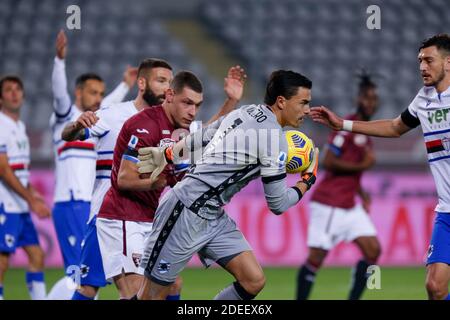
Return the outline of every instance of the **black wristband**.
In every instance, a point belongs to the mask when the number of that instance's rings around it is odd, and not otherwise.
[[[303,178],[302,181],[304,183],[307,185],[307,190],[311,190],[310,189],[315,182],[316,181],[316,177],[313,175],[312,175],[308,178]]]
[[[299,198],[298,202],[299,201],[302,199],[303,195],[301,191],[297,186],[293,186],[292,189],[294,189],[297,193],[299,197]]]

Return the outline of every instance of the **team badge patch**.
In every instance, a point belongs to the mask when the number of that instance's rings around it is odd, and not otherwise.
[[[129,141],[128,146],[129,148],[134,149],[135,149],[139,141],[139,140],[136,136],[132,135]]]
[[[133,262],[136,267],[139,267],[141,260],[142,254],[132,253],[132,258]]]
[[[86,278],[89,272],[90,268],[89,266],[82,264],[80,268],[81,277],[84,278]]]
[[[170,269],[171,264],[170,263],[165,261],[166,260],[161,260],[159,264],[157,269],[160,274],[164,274],[168,272]]]
[[[161,139],[159,143],[159,147],[169,147],[174,145],[175,143],[176,142],[172,139],[168,138],[165,138]]]

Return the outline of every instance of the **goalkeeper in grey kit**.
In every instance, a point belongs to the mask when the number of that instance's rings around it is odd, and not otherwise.
[[[200,131],[190,135],[172,147],[164,149],[148,147],[139,150],[141,160],[138,164],[140,173],[151,173],[151,179],[156,179],[167,163],[175,162],[200,149],[201,155],[183,179],[161,199],[156,213],[152,232],[147,241],[140,268],[145,268],[145,279],[135,299],[165,299],[170,286],[194,254],[198,253],[202,262],[208,267],[214,261],[235,277],[236,281],[217,294],[215,299],[228,300],[251,300],[264,288],[265,280],[263,271],[244,236],[233,221],[224,211],[223,207],[231,198],[251,181],[261,176],[266,200],[271,211],[278,215],[298,203],[316,180],[318,149],[310,166],[303,172],[299,181],[292,187],[286,187],[286,174],[287,144],[282,128],[286,126],[298,127],[309,112],[312,82],[307,78],[292,71],[279,70],[272,73],[266,91],[264,104],[244,106]]]

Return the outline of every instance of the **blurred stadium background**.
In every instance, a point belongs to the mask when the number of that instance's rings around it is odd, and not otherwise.
[[[159,57],[168,60],[178,70],[193,70],[204,81],[205,102],[199,117],[206,121],[224,100],[223,78],[229,66],[238,64],[245,68],[249,77],[243,102],[262,102],[264,84],[271,70],[285,68],[303,73],[313,80],[313,105],[324,104],[344,115],[353,111],[358,71],[362,66],[374,74],[379,87],[381,105],[376,118],[395,117],[410,104],[421,85],[417,61],[418,44],[426,37],[450,30],[447,0],[411,0],[411,1],[322,0],[0,0],[0,74],[16,74],[24,78],[26,101],[23,111],[32,145],[32,167],[35,181],[51,203],[53,183],[53,164],[52,140],[48,123],[52,111],[51,81],[56,33],[64,27],[68,16],[65,9],[74,3],[81,8],[81,30],[65,30],[69,40],[67,63],[69,90],[72,95],[76,76],[87,71],[99,73],[105,80],[110,92],[120,82],[126,65],[136,65],[145,57]],[[416,130],[399,139],[375,139],[377,163],[373,174],[367,180],[374,196],[374,215],[378,227],[385,228],[381,239],[387,253],[392,255],[382,260],[386,265],[413,265],[417,268],[388,269],[393,280],[404,279],[395,275],[412,275],[416,289],[405,288],[406,292],[417,292],[415,298],[424,298],[423,268],[420,268],[428,244],[433,208],[436,201],[432,176],[429,174],[421,132]],[[303,239],[297,247],[294,232],[304,233],[304,219],[299,230],[289,229],[293,235],[286,247],[280,242],[279,255],[289,251],[289,258],[261,257],[265,265],[295,265],[301,262],[305,253]],[[252,213],[255,208],[244,208],[244,203],[261,203],[259,186],[251,186],[245,198],[238,198],[229,211],[244,226],[252,225],[241,210]],[[50,221],[37,223],[53,268],[61,261]],[[320,146],[324,144],[329,130],[307,121],[302,129]],[[366,26],[368,5],[376,4],[381,7],[381,30],[369,30]],[[268,231],[263,227],[257,232],[249,226],[249,240],[258,237],[263,228],[268,238],[282,234],[287,220],[283,217],[279,231]],[[351,265],[355,255],[330,258],[330,265]],[[283,274],[293,275],[285,280],[293,295],[294,270]],[[19,252],[13,265],[23,266],[23,256]],[[396,253],[395,242],[407,246]],[[346,286],[348,276],[335,280]],[[299,217],[305,217],[304,205],[299,210]],[[255,216],[268,216],[267,212],[256,213]],[[383,298],[403,298],[394,294]],[[408,242],[415,242],[415,248],[408,247]],[[332,271],[340,275],[340,268]],[[130,92],[129,97],[134,97],[135,91]]]

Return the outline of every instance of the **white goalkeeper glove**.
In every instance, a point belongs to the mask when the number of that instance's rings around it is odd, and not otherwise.
[[[168,147],[169,148],[149,147],[145,147],[138,150],[139,155],[138,156],[139,161],[137,164],[139,174],[151,173],[150,179],[151,183],[155,181],[164,169],[168,163],[173,163],[172,148]]]

